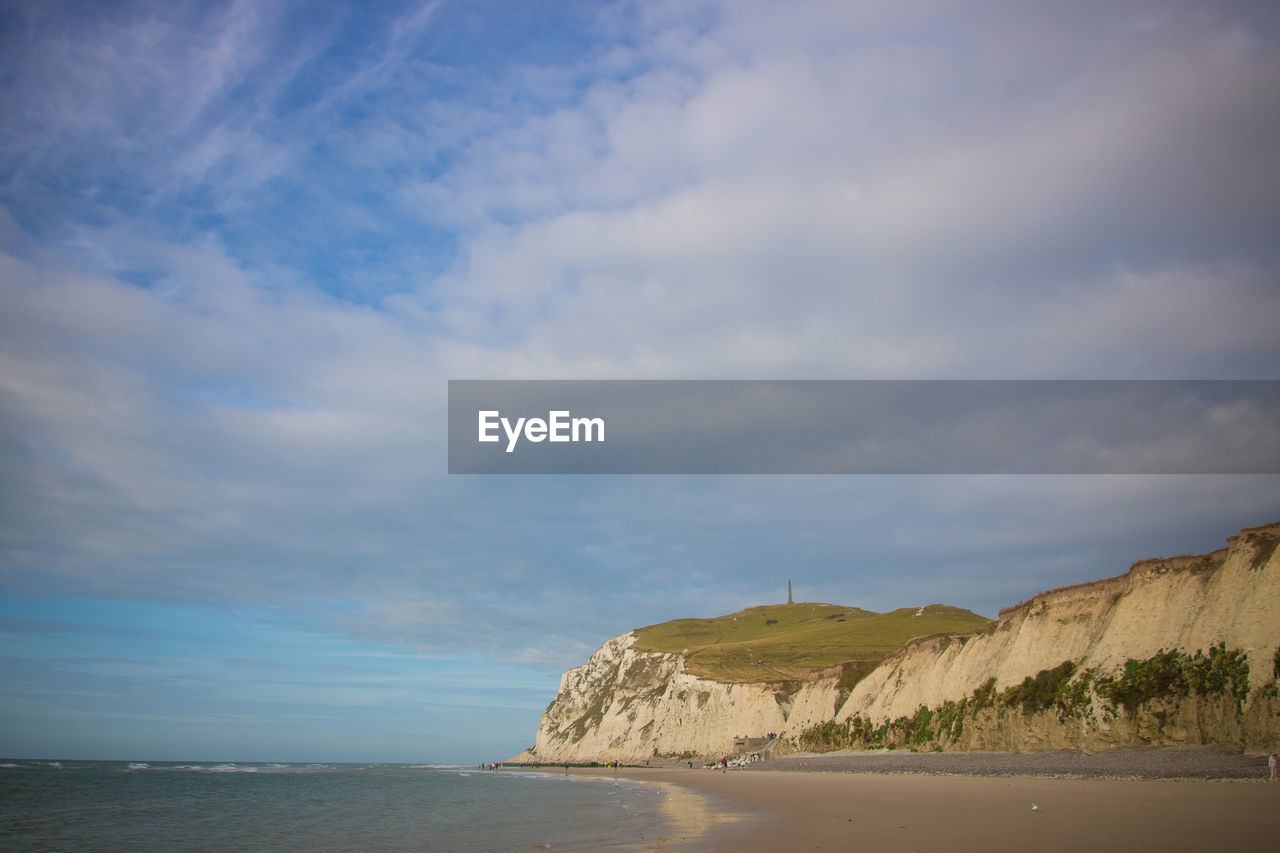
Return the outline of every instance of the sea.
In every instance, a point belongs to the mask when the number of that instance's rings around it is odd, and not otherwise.
[[[0,760],[0,851],[407,851],[535,851],[644,850],[670,828],[659,810],[666,793],[659,787],[605,777],[423,764],[344,764]]]

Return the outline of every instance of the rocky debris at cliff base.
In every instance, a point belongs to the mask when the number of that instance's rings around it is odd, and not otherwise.
[[[1267,756],[1230,752],[1210,747],[1154,747],[1150,748],[1115,748],[1092,754],[1063,750],[1019,753],[1009,752],[970,752],[916,753],[902,750],[868,751],[846,751],[818,754],[794,754],[743,768],[747,772],[762,770],[862,773],[941,774],[984,776],[1046,776],[1053,777],[1159,779],[1254,779],[1265,782],[1268,774]]]

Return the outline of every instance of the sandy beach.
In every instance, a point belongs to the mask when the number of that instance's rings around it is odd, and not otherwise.
[[[974,756],[968,775],[920,771],[838,770],[842,758],[857,764],[859,756],[823,756],[828,769],[766,769],[723,772],[698,768],[623,768],[619,777],[665,786],[669,792],[665,811],[676,824],[674,833],[647,846],[652,850],[709,851],[812,851],[816,850],[945,851],[1041,850],[1046,851],[1199,851],[1224,848],[1276,849],[1280,842],[1280,786],[1265,783],[1265,758],[1172,750],[1130,753],[1134,765],[1148,767],[1167,762],[1176,774],[1190,763],[1224,761],[1249,769],[1261,765],[1264,771],[1253,778],[1133,778],[983,774],[981,767],[1006,768],[1021,756]],[[575,774],[614,775],[613,770],[574,770]],[[1122,765],[1124,756],[1112,756],[1110,767]],[[787,761],[793,767],[810,758],[798,757]]]

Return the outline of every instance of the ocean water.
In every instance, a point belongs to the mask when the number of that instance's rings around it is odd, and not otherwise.
[[[265,764],[0,760],[0,851],[257,851],[290,850],[430,851],[641,850],[668,828],[658,810],[665,793],[659,788],[606,778],[426,765]]]

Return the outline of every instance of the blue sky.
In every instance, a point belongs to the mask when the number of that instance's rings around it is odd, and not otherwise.
[[[497,761],[528,745],[561,674],[609,637],[643,624],[782,600],[790,576],[799,598],[885,609],[944,601],[989,614],[1045,588],[1118,573],[1139,557],[1214,549],[1240,527],[1280,520],[1280,477],[450,477],[445,474],[445,391],[448,378],[1278,378],[1280,151],[1280,22],[1271,3],[741,3],[7,3],[0,13],[0,629],[0,754],[49,758]]]

